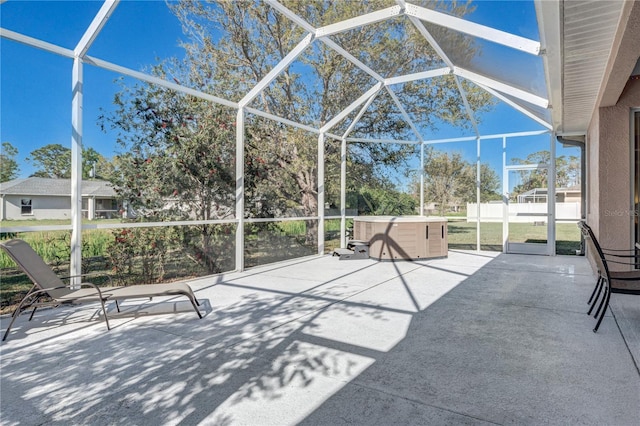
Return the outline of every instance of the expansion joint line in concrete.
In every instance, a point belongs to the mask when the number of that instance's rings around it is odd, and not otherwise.
[[[432,404],[427,403],[423,401],[401,395],[391,392],[386,391],[375,387],[368,386],[354,382],[353,385],[361,388],[380,393],[396,398],[397,398],[416,404],[429,407],[434,408],[438,410],[446,411],[450,413],[479,421],[490,424],[499,425],[502,425],[496,422],[475,416],[440,406]]]
[[[610,305],[609,307],[610,311],[613,317],[617,327],[619,331],[625,345],[633,363],[638,374],[640,377],[640,368],[638,364],[638,360],[636,360],[631,350],[623,332],[618,322],[618,320],[616,316],[614,311]]]

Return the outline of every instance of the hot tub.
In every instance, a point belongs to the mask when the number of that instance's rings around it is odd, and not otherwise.
[[[369,242],[369,254],[371,258],[382,260],[391,260],[396,259],[415,260],[429,258],[439,258],[448,256],[447,227],[447,221],[445,217],[423,216],[360,216],[354,218],[354,239]]]

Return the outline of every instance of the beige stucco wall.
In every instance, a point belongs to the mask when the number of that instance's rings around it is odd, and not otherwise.
[[[631,159],[631,109],[640,107],[640,80],[629,80],[617,104],[613,106],[600,108],[591,126],[588,137],[588,156],[589,160],[588,169],[588,220],[603,247],[631,248],[633,244],[632,237],[632,229],[634,211],[631,195],[632,188]]]
[[[587,134],[586,158],[587,172],[587,221],[592,227],[602,246],[616,248],[631,248],[633,244],[632,239],[633,210],[631,192],[632,181],[631,170],[631,139],[630,130],[631,109],[640,107],[640,80],[629,80],[630,75],[640,55],[640,2],[629,2],[621,19],[621,27],[617,36],[618,44],[610,59],[607,72],[603,82],[599,102],[599,108],[595,110]]]

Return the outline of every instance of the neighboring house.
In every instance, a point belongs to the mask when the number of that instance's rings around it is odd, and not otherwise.
[[[67,179],[55,179],[31,177],[0,183],[0,220],[37,219],[71,219],[71,181]],[[89,219],[118,217],[120,208],[115,192],[109,182],[97,180],[82,181],[82,216]]]
[[[440,211],[440,203],[433,202],[429,202],[424,204],[423,210],[425,215],[437,215]],[[450,203],[447,207],[446,212],[458,212],[462,211],[466,208],[466,204]]]
[[[568,203],[572,202],[579,203],[581,202],[581,186],[573,186],[575,187],[563,188],[556,188],[556,202],[563,203]],[[547,203],[547,188],[535,188],[525,192],[517,196],[517,203]]]

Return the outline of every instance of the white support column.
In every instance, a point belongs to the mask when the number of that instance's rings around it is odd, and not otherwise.
[[[71,157],[71,206],[72,228],[70,246],[70,275],[80,275],[82,271],[82,173],[83,97],[83,59],[91,45],[117,6],[119,0],[106,0],[83,35],[73,51],[74,59],[72,73],[72,124]],[[81,281],[79,277],[72,279],[70,284],[75,288],[79,287]]]
[[[96,217],[96,213],[95,208],[96,200],[95,196],[89,196],[91,197],[87,197],[87,208],[88,206],[87,213],[87,218],[90,220],[94,220]]]
[[[325,137],[324,133],[321,133],[318,138],[317,169],[317,184],[318,188],[317,191],[318,225],[318,254],[321,255],[324,253],[325,245],[325,171]]]
[[[503,205],[503,225],[502,232],[503,236],[502,243],[503,249],[503,253],[507,253],[507,248],[509,224],[508,221],[509,220],[508,209],[509,186],[507,164],[506,136],[502,136],[502,160],[503,180],[502,178],[503,186],[503,195],[502,199]]]
[[[340,248],[346,248],[346,169],[347,147],[347,143],[345,138],[343,138],[341,144],[341,169],[340,202],[341,215],[340,238]]]
[[[481,243],[480,234],[481,230],[480,221],[481,208],[480,204],[481,200],[481,161],[480,163],[481,156],[481,142],[479,136],[476,140],[477,150],[476,173],[476,195],[477,213],[476,211],[477,218],[476,237],[477,251],[481,251]]]
[[[424,216],[424,158],[425,152],[424,148],[425,144],[422,141],[420,148],[420,196],[419,198],[420,202],[420,206],[419,211],[421,216]]]
[[[245,110],[239,107],[236,120],[236,207],[235,205],[237,225],[236,232],[236,259],[235,266],[237,271],[244,272],[244,209],[244,197],[245,193],[244,172],[244,156],[245,134]]]
[[[70,268],[69,275],[80,275],[82,271],[81,253],[82,241],[82,157],[83,95],[83,66],[82,61],[78,56],[73,61],[72,78],[72,129],[71,152],[71,214],[72,226],[70,246],[71,257],[70,258]],[[78,278],[71,281],[71,285],[75,287],[80,285],[81,280]]]
[[[556,134],[554,132],[550,134],[550,163],[548,169],[548,187],[547,191],[548,195],[548,206],[547,204],[548,210],[547,241],[549,250],[549,256],[556,256],[556,219],[555,221],[556,213]]]

